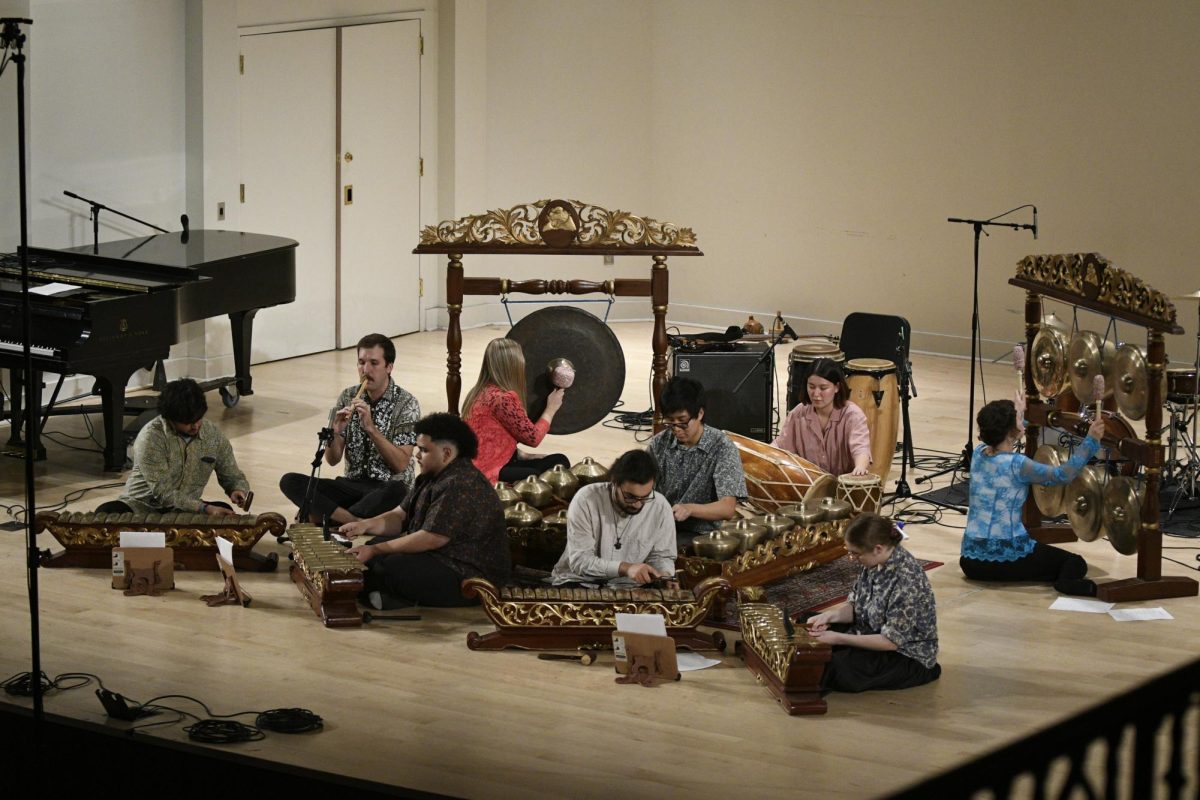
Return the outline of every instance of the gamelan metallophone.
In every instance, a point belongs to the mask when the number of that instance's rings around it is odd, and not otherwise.
[[[293,524],[287,531],[294,547],[290,575],[313,610],[326,627],[357,627],[362,625],[362,616],[357,607],[357,596],[364,590],[363,575],[366,568],[339,543],[325,540],[321,526],[306,524]]]
[[[583,646],[611,646],[611,633],[616,630],[616,613],[655,613],[664,615],[667,632],[679,646],[697,650],[724,650],[725,641],[722,633],[704,634],[697,630],[718,598],[732,590],[729,581],[719,576],[700,581],[693,589],[605,588],[496,586],[483,578],[469,578],[462,583],[464,596],[480,598],[485,613],[496,627],[495,631],[482,635],[472,631],[468,636],[467,645],[472,650],[497,650],[510,647],[539,650],[572,649]]]
[[[274,512],[256,515],[215,516],[206,514],[179,512],[139,514],[123,513],[72,512],[68,513],[40,512],[35,516],[34,533],[50,532],[66,550],[52,556],[48,550],[42,550],[41,564],[48,567],[77,567],[112,568],[112,548],[120,545],[120,533],[124,531],[160,531],[165,534],[166,545],[174,549],[174,557],[178,568],[208,570],[217,570],[215,537],[230,539],[234,547],[234,567],[244,570],[269,572],[276,569],[279,555],[272,553],[265,556],[251,551],[259,540],[266,533],[277,536],[286,529],[286,520]]]
[[[781,610],[774,605],[763,603],[740,603],[739,611],[742,640],[737,647],[748,668],[790,715],[824,714],[827,709],[826,702],[821,698],[820,681],[826,665],[831,659],[831,647],[813,638],[803,626],[796,626],[793,633],[788,633]]]

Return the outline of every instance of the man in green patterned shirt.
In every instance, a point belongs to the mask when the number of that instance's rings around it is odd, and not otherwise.
[[[133,467],[120,498],[101,505],[97,511],[147,513],[177,511],[208,514],[218,516],[235,514],[232,506],[222,501],[205,501],[201,496],[214,471],[222,488],[234,504],[245,508],[249,490],[247,479],[237,465],[231,445],[213,422],[202,419],[207,411],[207,402],[199,385],[193,379],[180,379],[167,384],[160,396],[158,405],[159,415],[140,431],[133,447]]]

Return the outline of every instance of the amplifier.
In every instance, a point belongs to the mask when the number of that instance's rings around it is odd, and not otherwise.
[[[691,378],[704,386],[707,398],[704,422],[717,428],[769,443],[773,439],[774,393],[774,359],[760,360],[769,347],[764,342],[738,343],[733,351],[694,353],[672,350],[670,361],[671,375]],[[741,386],[735,395],[733,390],[740,382]]]

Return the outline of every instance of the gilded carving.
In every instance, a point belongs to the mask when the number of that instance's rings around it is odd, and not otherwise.
[[[277,535],[283,532],[286,523],[279,514],[245,515],[234,518],[217,518],[204,514],[183,513],[147,514],[143,515],[88,512],[72,512],[59,515],[51,514],[39,515],[38,523],[41,530],[49,531],[64,547],[119,547],[121,531],[160,531],[164,533],[167,546],[183,548],[215,548],[218,535],[231,541],[236,549],[250,549],[266,533]]]
[[[1166,295],[1145,284],[1142,280],[1115,266],[1099,253],[1075,253],[1067,254],[1027,256],[1018,263],[1015,277],[1085,297],[1092,297],[1115,308],[1153,319],[1173,324],[1177,321],[1176,309]]]
[[[454,244],[477,245],[549,246],[542,236],[547,231],[568,232],[575,247],[683,247],[696,245],[696,237],[691,229],[618,210],[611,211],[601,207],[576,201],[553,201],[549,199],[445,221],[421,230],[420,245],[447,245]],[[547,205],[553,205],[540,227],[539,218]],[[576,213],[572,214],[565,208],[566,204]]]

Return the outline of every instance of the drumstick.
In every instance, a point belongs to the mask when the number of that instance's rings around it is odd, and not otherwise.
[[[1095,405],[1095,413],[1098,418],[1102,412],[1102,406],[1105,390],[1105,380],[1103,375],[1095,375],[1093,381],[1093,390]]]
[[[1025,349],[1023,345],[1014,345],[1012,354],[1014,367],[1018,376],[1018,385],[1020,394],[1024,396],[1025,392],[1024,381],[1023,382],[1025,367]]]

